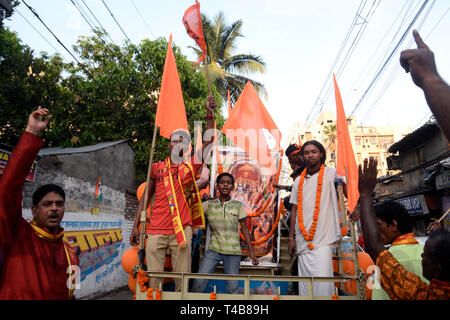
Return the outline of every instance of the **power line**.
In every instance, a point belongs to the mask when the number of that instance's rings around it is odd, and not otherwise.
[[[369,116],[374,112],[377,107],[379,102],[397,76],[400,74],[401,68],[399,63],[396,63],[392,69],[385,82],[381,89],[379,91],[377,96],[362,118],[361,121],[364,122],[365,118]],[[433,0],[427,11],[424,15],[421,21],[417,26],[416,29],[420,31],[435,4],[436,0]],[[414,39],[413,41],[412,37],[406,46],[408,48],[413,45]],[[442,20],[440,19],[438,23]],[[436,27],[437,23],[435,26]]]
[[[81,64],[77,58],[74,55],[59,39],[45,23],[40,17],[36,11],[32,7],[27,4],[25,0],[22,0],[23,2],[27,7],[35,16],[45,27],[53,36],[57,41],[72,57],[77,63],[81,65]]]
[[[406,0],[404,5],[395,19],[387,31],[384,35],[382,39],[378,44],[377,47],[371,57],[368,59],[366,64],[359,75],[353,83],[349,90],[346,94],[344,98],[346,102],[348,97],[349,98],[350,93],[357,83],[362,83],[366,80],[367,76],[371,73],[375,65],[379,63],[383,59],[379,59],[373,66],[367,74],[363,79],[364,80],[360,80],[362,76],[367,69],[370,63],[373,59],[378,51],[381,47],[381,45],[383,42],[387,37],[389,33],[396,23],[408,3],[411,4],[411,0]],[[403,22],[401,22],[400,25],[403,25]],[[405,13],[405,17],[406,19],[406,15]]]
[[[354,52],[356,47],[361,39],[368,24],[373,15],[380,4],[381,0],[379,0],[374,8],[376,1],[373,2],[371,7],[365,18],[361,28],[358,31],[340,66],[335,74],[337,78],[342,74],[350,59]],[[323,100],[323,104],[321,105],[319,110],[316,114],[318,115],[323,109],[325,103],[328,99],[332,91],[333,87],[333,82],[329,80],[329,85]]]
[[[94,32],[95,32],[95,28],[91,23],[86,17],[85,15],[78,6],[73,0],[70,0],[71,2],[75,7],[83,18]]]
[[[117,45],[113,40],[109,34],[100,22],[95,15],[91,10],[89,6],[86,4],[84,0],[82,0],[82,1],[85,6],[89,11],[94,18],[100,26],[104,32],[106,34],[113,44]]]
[[[124,30],[116,19],[111,11],[107,5],[104,0],[101,0],[104,5],[110,14],[113,19],[130,43],[131,45],[132,43],[132,42],[125,32]]]
[[[346,45],[355,26],[359,24],[361,25],[349,48],[348,48],[345,56],[339,67],[337,76],[342,73],[361,38],[370,20],[377,8],[381,0],[373,0],[372,5],[364,17],[361,15],[367,2],[367,0],[363,3],[362,0],[351,26],[345,38],[337,56],[323,84],[315,103],[310,112],[301,131],[306,128],[308,130],[312,122],[307,122],[311,115],[313,115],[312,120],[321,112],[332,90],[332,82],[328,81],[339,60],[344,48]],[[321,98],[325,88],[327,88],[324,97]],[[358,23],[358,19],[363,19],[363,23]],[[315,110],[316,106],[319,108]],[[319,105],[319,99],[321,102]]]
[[[34,27],[34,25],[16,8],[13,10],[18,13],[43,39],[62,57],[66,62],[69,62],[67,58],[54,46],[53,45],[38,29]]]
[[[350,114],[350,116],[354,114],[357,109],[358,109],[362,102],[365,98],[370,90],[371,90],[378,79],[392,58],[394,54],[398,49],[401,43],[403,42],[413,25],[416,21],[429,1],[430,0],[425,0],[421,7],[405,31],[395,47],[391,52],[390,54],[379,70],[358,102],[353,110]]]
[[[156,38],[151,31],[146,22],[140,11],[135,4],[133,0],[131,0],[132,3],[134,7],[138,13],[146,27],[149,32],[153,37],[154,38]]]

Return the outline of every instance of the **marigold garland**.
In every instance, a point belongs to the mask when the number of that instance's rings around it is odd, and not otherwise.
[[[303,207],[302,203],[303,197],[302,198],[303,190],[303,184],[306,176],[307,168],[305,168],[301,174],[301,177],[299,182],[298,191],[297,214],[298,212],[298,225],[301,233],[306,241],[310,242],[307,246],[312,251],[314,247],[312,243],[315,235],[320,209],[320,202],[322,191],[323,183],[323,179],[325,168],[324,164],[322,164],[319,171],[318,183],[316,191],[315,209],[314,212],[312,224],[308,234],[305,228],[303,218]]]
[[[215,292],[211,292],[210,295],[210,300],[216,300],[217,299],[216,294]]]
[[[161,300],[161,296],[162,294],[160,290],[158,288],[156,291],[156,295],[155,300]]]
[[[137,277],[137,281],[140,286],[141,290],[141,292],[145,292],[147,290],[146,283],[148,282],[149,278],[146,273],[142,270],[139,270]]]
[[[147,291],[147,300],[153,300],[153,293],[154,289],[153,288],[149,288]]]

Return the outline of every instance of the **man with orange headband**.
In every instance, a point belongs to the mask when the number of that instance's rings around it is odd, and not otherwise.
[[[32,208],[33,220],[28,223],[22,216],[22,193],[25,179],[39,150],[44,143],[37,135],[46,128],[51,116],[48,109],[38,107],[29,117],[26,129],[10,157],[0,182],[0,250],[3,255],[3,263],[0,275],[0,300],[34,300],[53,299],[58,300],[73,299],[73,293],[76,285],[69,276],[77,271],[78,259],[70,245],[63,238],[64,230],[59,226],[64,214],[65,193],[62,188],[53,184],[43,185],[33,193],[33,204]],[[73,280],[79,278],[74,274]]]

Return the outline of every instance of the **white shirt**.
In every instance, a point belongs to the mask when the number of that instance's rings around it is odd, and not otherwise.
[[[320,210],[316,230],[312,243],[315,248],[334,243],[342,238],[340,227],[337,195],[334,183],[334,179],[344,179],[336,173],[336,169],[329,167],[325,167],[323,179],[321,199],[320,200]],[[308,234],[312,223],[314,213],[319,171],[311,176],[307,174],[304,181],[302,198],[303,218],[305,229]],[[295,226],[297,254],[310,250],[307,246],[309,242],[305,240],[298,226],[298,214],[295,215],[296,221]],[[298,201],[298,187],[301,176],[295,179],[290,198],[290,203],[297,205]]]

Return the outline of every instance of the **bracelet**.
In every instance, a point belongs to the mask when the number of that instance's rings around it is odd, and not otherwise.
[[[289,240],[294,240],[296,239],[292,237],[288,237]]]
[[[206,116],[207,119],[214,119],[214,114],[212,113],[207,113]]]

